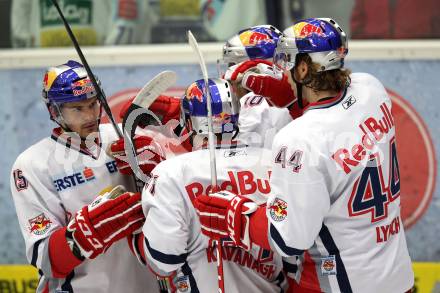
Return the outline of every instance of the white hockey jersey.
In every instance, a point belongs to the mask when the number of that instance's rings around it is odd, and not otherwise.
[[[251,91],[240,99],[239,132],[239,136],[240,140],[254,146],[257,145],[266,148],[271,148],[274,136],[281,129],[293,120],[292,119],[287,108],[283,108],[271,107],[263,96],[257,95]]]
[[[400,178],[396,149],[395,122],[391,114],[391,102],[382,84],[369,74],[351,74],[351,84],[341,95],[310,104],[302,117],[293,121],[276,135],[273,146],[273,170],[271,181],[272,192],[267,207],[271,245],[282,255],[300,254],[307,249],[314,263],[307,275],[313,277],[306,280],[298,280],[304,287],[319,288],[324,292],[379,292],[383,293],[405,292],[414,286],[414,278],[400,214]]]
[[[21,230],[25,241],[27,258],[31,264],[39,269],[40,277],[37,292],[112,292],[116,293],[125,292],[158,292],[157,282],[149,270],[141,266],[130,250],[126,240],[122,240],[116,243],[104,254],[93,260],[86,260],[78,266],[64,279],[57,279],[53,278],[48,251],[49,237],[53,231],[67,225],[71,217],[80,209],[91,202],[103,188],[110,186],[123,185],[130,190],[132,182],[130,177],[121,175],[117,170],[115,161],[104,152],[106,144],[116,139],[116,135],[110,124],[100,126],[100,139],[102,146],[100,153],[98,145],[91,149],[91,153],[74,145],[73,140],[66,140],[66,135],[61,135],[59,129],[55,129],[51,137],[43,139],[23,152],[17,159],[13,167],[11,177],[11,189]]]
[[[145,237],[144,250],[150,266],[159,275],[169,275],[173,272],[177,272],[174,282],[179,292],[203,292],[210,293],[218,291],[217,286],[216,250],[211,241],[201,233],[200,223],[192,203],[197,196],[207,193],[211,188],[209,151],[205,149],[177,156],[160,163],[152,172],[152,180],[145,186],[142,197],[142,202],[146,220],[143,231]],[[223,241],[223,260],[225,284],[225,291],[229,293],[238,292],[282,292],[287,282],[282,271],[282,258],[277,254],[254,245],[249,253],[233,245],[231,241]],[[229,145],[216,148],[218,180],[221,189],[227,189],[250,197],[260,203],[265,203],[270,190],[269,181],[270,150],[266,150],[237,145],[233,147]]]

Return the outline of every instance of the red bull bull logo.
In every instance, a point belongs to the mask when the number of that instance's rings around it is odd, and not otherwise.
[[[273,220],[278,222],[283,220],[286,218],[287,214],[287,203],[284,201],[278,198],[275,198],[274,202],[272,204],[269,209],[270,209],[270,213],[271,217]]]
[[[250,46],[255,45],[264,40],[264,41],[268,41],[271,40],[270,36],[267,34],[261,32],[253,31],[246,31],[242,33],[239,35],[241,41],[244,46]]]
[[[314,34],[316,34],[320,36],[325,36],[323,29],[319,26],[309,23],[305,22],[301,22],[294,25],[294,32],[295,38],[296,38],[300,39],[309,37],[313,35]]]
[[[197,83],[194,83],[190,85],[186,92],[186,98],[189,100],[196,99],[200,102],[202,103],[203,101],[203,91],[198,87]]]
[[[51,225],[52,222],[46,217],[44,213],[43,213],[27,221],[29,221],[29,228],[30,232],[36,235],[41,235],[47,232],[47,231]]]

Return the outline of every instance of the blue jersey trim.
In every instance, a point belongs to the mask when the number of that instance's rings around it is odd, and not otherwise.
[[[145,239],[144,237],[146,246],[151,256],[156,260],[161,262],[165,264],[175,265],[176,264],[182,264],[186,262],[186,259],[188,254],[186,253],[180,255],[166,254],[154,249],[150,246],[148,241],[146,237]]]
[[[273,224],[270,224],[270,232],[269,232],[271,237],[282,251],[287,255],[291,256],[298,255],[302,255],[303,251],[305,250],[301,250],[287,246],[282,237],[278,231]]]
[[[187,262],[185,261],[184,265],[182,267],[182,273],[190,278],[189,279],[189,280],[191,288],[191,293],[198,293],[200,292],[197,286],[197,283],[194,277],[191,269]]]
[[[336,260],[336,264],[337,272],[336,276],[337,278],[338,284],[342,292],[347,293],[351,293],[353,292],[351,287],[345,267],[343,262],[341,258],[339,250],[330,233],[327,226],[323,225],[319,234],[324,246],[330,255],[334,255]]]

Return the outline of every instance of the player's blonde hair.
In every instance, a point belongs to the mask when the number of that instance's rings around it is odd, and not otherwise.
[[[322,71],[318,72],[320,65],[312,61],[311,57],[307,54],[298,54],[297,57],[296,64],[299,64],[299,62],[303,61],[307,64],[309,69],[307,74],[303,81],[304,85],[316,91],[340,91],[349,85],[351,80],[349,75],[351,74],[351,70],[344,68]]]

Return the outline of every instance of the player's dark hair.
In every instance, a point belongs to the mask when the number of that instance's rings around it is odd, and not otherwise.
[[[296,55],[296,64],[299,64],[299,62],[303,61],[307,64],[309,69],[307,74],[303,81],[304,85],[316,91],[340,91],[349,85],[351,80],[349,75],[351,74],[351,70],[344,68],[318,72],[320,65],[313,62],[310,56],[304,53],[301,53]]]

